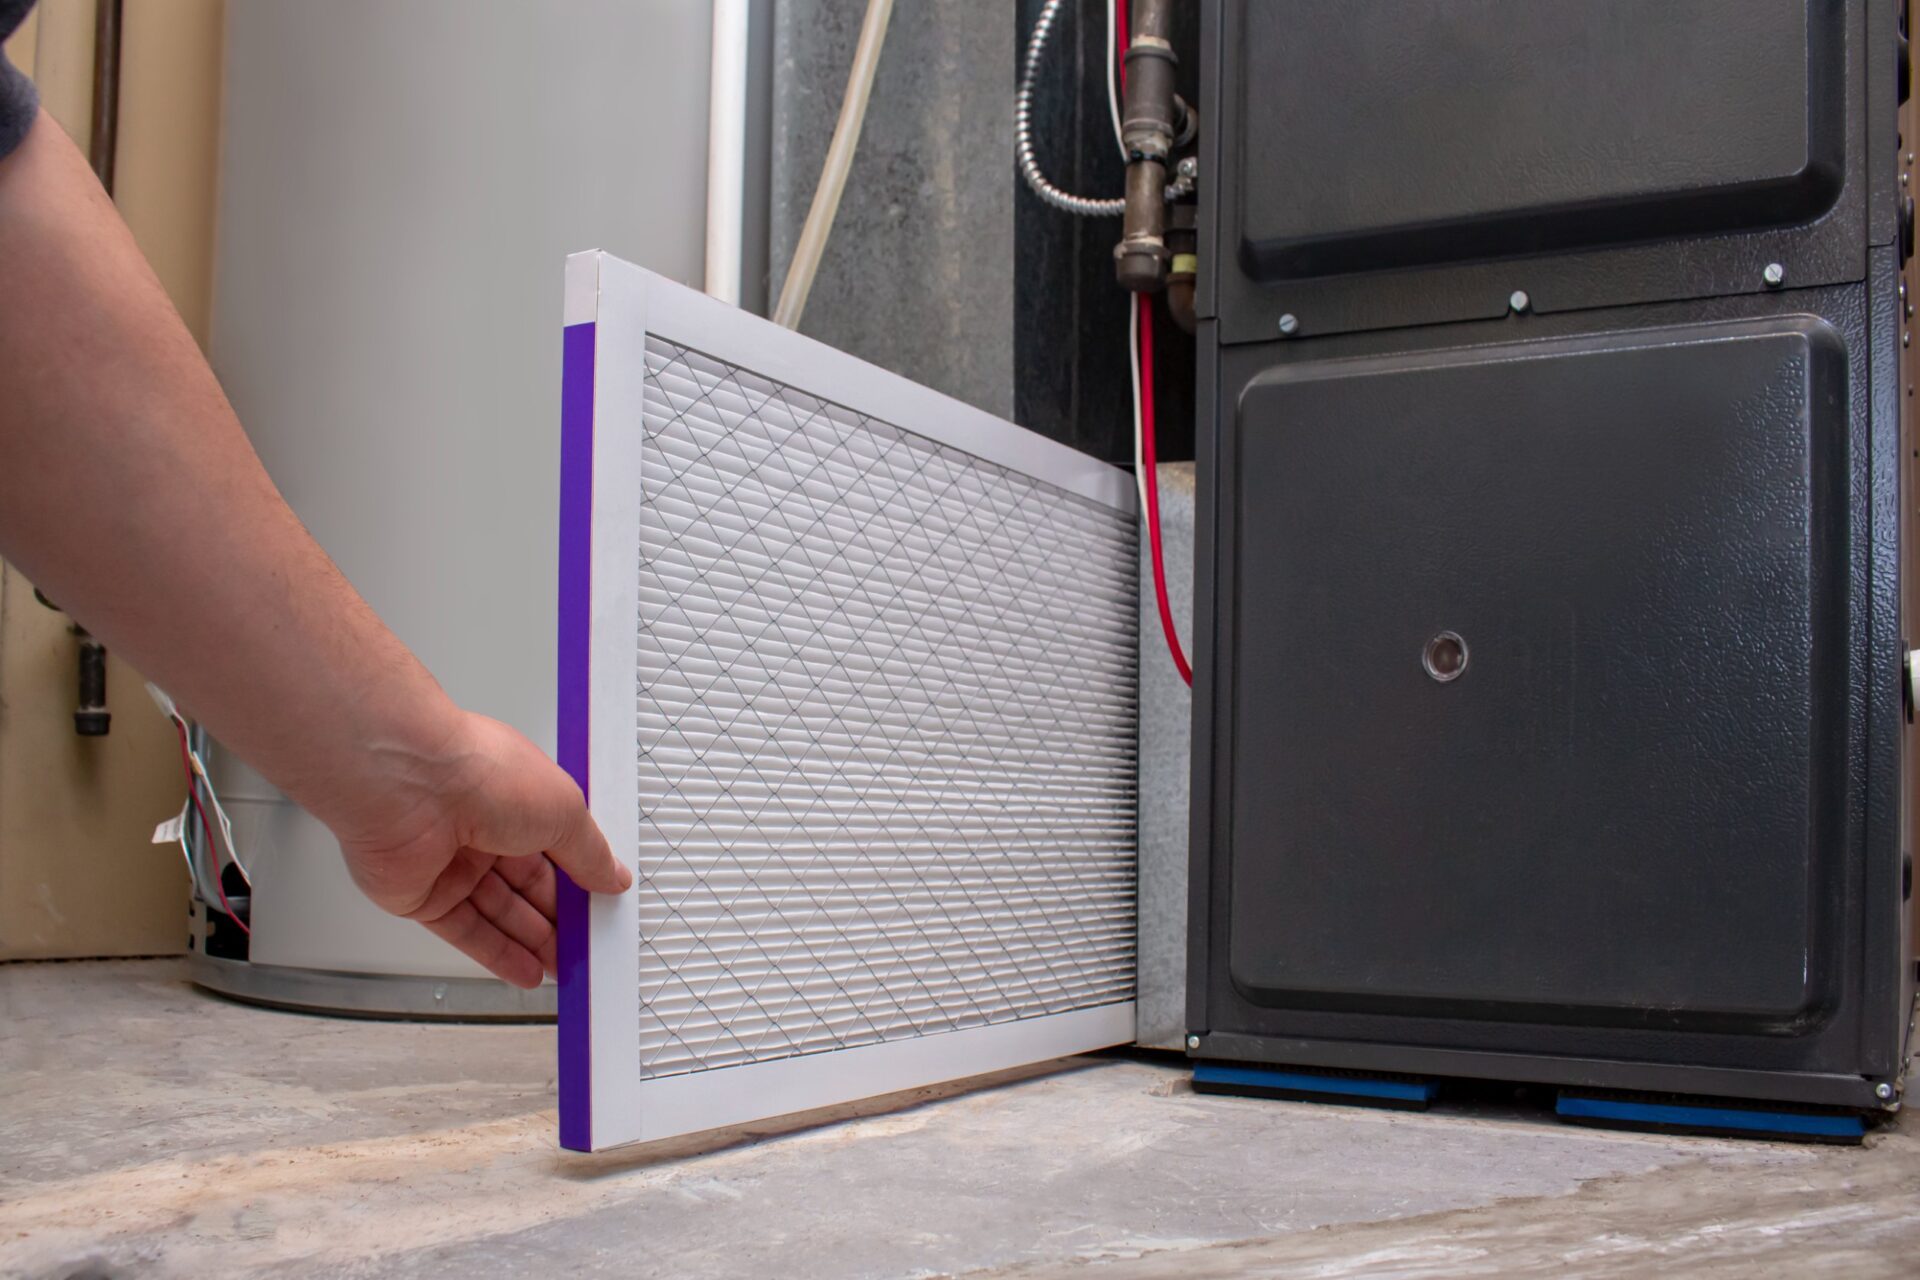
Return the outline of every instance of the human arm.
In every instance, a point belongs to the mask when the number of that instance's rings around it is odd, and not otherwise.
[[[267,476],[205,361],[83,158],[44,112],[15,151],[0,161],[0,551],[86,626],[177,697],[228,746],[334,831],[359,887],[385,910],[417,920],[507,980],[529,987],[553,969],[554,865],[590,891],[622,892],[632,877],[613,857],[571,780],[513,729],[460,710],[364,602],[301,525]]]

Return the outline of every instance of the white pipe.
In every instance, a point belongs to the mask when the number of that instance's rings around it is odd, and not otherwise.
[[[745,201],[746,104],[749,67],[749,0],[713,0],[712,10],[705,258],[705,293],[731,305],[739,306],[742,290]]]
[[[836,127],[812,202],[772,319],[788,328],[797,329],[840,202],[864,120],[881,49],[893,5],[892,0],[869,0]]]

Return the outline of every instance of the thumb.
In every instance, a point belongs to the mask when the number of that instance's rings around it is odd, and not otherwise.
[[[564,790],[571,798],[561,814],[557,835],[548,845],[545,851],[550,861],[566,873],[577,886],[590,892],[614,894],[623,893],[633,885],[633,873],[614,856],[606,839],[589,812],[578,788],[561,773],[566,782]]]

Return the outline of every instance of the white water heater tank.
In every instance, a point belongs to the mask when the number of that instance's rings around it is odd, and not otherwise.
[[[685,0],[409,0],[229,0],[212,362],[274,481],[348,578],[462,705],[510,722],[548,750],[553,748],[558,444],[563,262],[568,252],[601,247],[698,288],[703,271],[710,6]],[[551,988],[527,995],[500,984],[420,927],[379,913],[354,890],[329,833],[233,759],[214,766],[253,880],[252,935],[245,960],[193,955],[195,980],[237,995],[284,1004],[385,1013],[520,1017],[552,1009]]]

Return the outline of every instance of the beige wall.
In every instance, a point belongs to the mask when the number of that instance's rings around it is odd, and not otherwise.
[[[130,0],[124,7],[115,199],[139,244],[197,340],[206,344],[210,298],[219,135],[223,0]]]
[[[39,15],[37,9],[29,12],[24,22],[1,47],[11,62],[29,76],[33,75]]]
[[[10,57],[29,35],[34,43],[29,56],[16,58],[16,64],[36,79],[43,106],[84,149],[90,128],[95,16],[94,0],[41,0],[29,22],[9,45]]]
[[[178,811],[184,794],[173,734],[143,692],[141,678],[115,659],[108,675],[113,732],[104,739],[81,739],[72,730],[77,654],[63,618],[41,607],[20,574],[0,564],[0,958],[153,954],[183,950],[188,882],[177,850],[148,842],[154,823]],[[205,340],[210,282],[214,183],[217,159],[221,0],[132,0],[124,6],[116,197],[135,236],[196,337]],[[94,0],[44,0],[7,46],[8,57],[37,81],[46,110],[85,148],[91,125]]]

